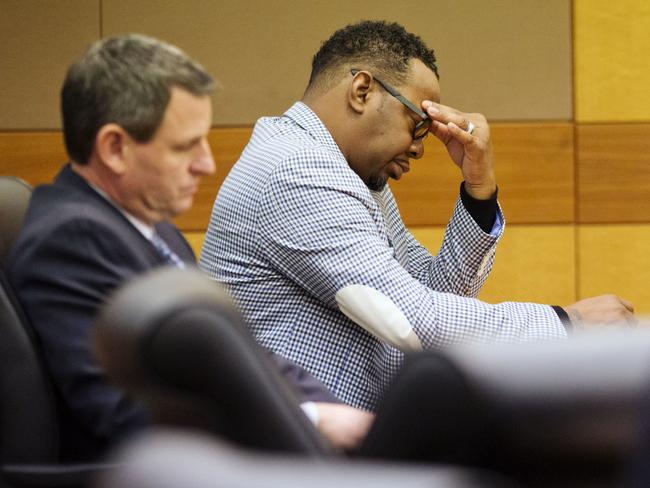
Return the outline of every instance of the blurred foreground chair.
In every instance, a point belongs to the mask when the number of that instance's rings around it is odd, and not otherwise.
[[[303,412],[293,394],[268,357],[245,328],[240,315],[225,291],[197,270],[184,271],[172,268],[161,268],[122,287],[100,314],[97,324],[96,333],[98,355],[109,377],[146,407],[156,423],[196,428],[222,436],[239,445],[257,449],[321,456],[329,453],[329,447]]]
[[[297,401],[262,348],[251,337],[233,303],[224,290],[197,270],[157,269],[130,282],[111,297],[99,316],[96,329],[97,353],[109,377],[146,407],[157,425],[184,429],[185,433],[146,435],[132,447],[127,447],[116,460],[129,460],[117,475],[113,472],[104,477],[101,486],[158,486],[305,487],[318,488],[328,486],[350,487],[439,486],[508,486],[500,476],[478,470],[440,466],[423,468],[412,465],[397,467],[377,461],[367,462],[334,457],[322,437],[301,410]],[[193,439],[197,432],[212,436],[210,441]]]
[[[119,468],[101,477],[95,488],[211,488],[216,487],[239,488],[396,488],[459,488],[492,487],[506,488],[514,485],[506,480],[491,473],[454,467],[433,467],[421,465],[386,463],[337,459],[323,460],[299,458],[294,456],[244,451],[215,438],[209,438],[196,432],[165,430],[159,430],[148,433],[130,443],[121,450],[115,460],[120,464]]]
[[[19,232],[31,197],[32,187],[26,182],[18,178],[10,176],[0,176],[0,224],[2,232],[0,232],[0,263],[3,263]]]
[[[566,341],[475,346],[465,345],[413,355],[407,361],[380,409],[380,414],[358,454],[387,461],[412,460],[495,472],[528,486],[616,486],[637,444],[641,419],[649,414],[643,407],[650,378],[650,330],[625,329],[577,333]],[[108,375],[151,410],[156,423],[208,432],[242,447],[323,458],[329,451],[246,328],[223,289],[196,270],[161,269],[132,281],[114,295],[100,315],[97,330],[97,349]]]
[[[566,341],[491,345],[462,345],[408,357],[403,368],[386,397],[379,415],[364,447],[368,456],[396,459],[432,459],[448,463],[479,467],[500,473],[527,486],[621,486],[626,471],[638,448],[650,416],[650,328],[578,331]],[[386,442],[375,442],[386,425],[391,424],[393,449],[386,449]],[[418,429],[413,429],[413,419],[418,419]]]
[[[44,365],[41,351],[33,331],[13,293],[3,270],[4,261],[20,230],[31,194],[31,187],[23,181],[12,177],[0,176],[0,463],[0,485],[18,487],[73,487],[85,485],[98,470],[105,469],[105,465],[85,464],[63,464],[59,462],[59,434],[56,402],[50,378]]]

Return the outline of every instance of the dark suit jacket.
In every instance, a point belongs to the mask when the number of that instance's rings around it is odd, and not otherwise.
[[[59,397],[61,422],[61,445],[63,460],[97,459],[115,441],[147,425],[147,418],[143,411],[106,382],[103,372],[94,359],[91,347],[91,329],[98,308],[113,289],[135,275],[165,264],[164,259],[150,242],[109,202],[88,185],[83,178],[66,166],[51,185],[38,186],[34,191],[21,233],[7,261],[9,279],[38,336]],[[335,401],[334,397],[318,382],[276,356],[286,377],[296,383],[309,400]],[[175,226],[167,222],[156,224],[156,230],[178,256],[188,263],[194,263],[195,259],[192,249]]]

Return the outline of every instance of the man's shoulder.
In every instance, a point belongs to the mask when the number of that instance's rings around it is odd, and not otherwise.
[[[137,244],[137,230],[131,228],[127,220],[116,210],[87,194],[68,187],[64,188],[53,185],[44,185],[35,189],[20,233],[8,258],[18,263],[27,264],[37,256],[55,251],[64,251],[70,254],[82,249],[88,252],[89,246],[105,248],[108,250]]]
[[[346,160],[336,151],[314,138],[310,134],[281,118],[262,120],[258,122],[248,144],[224,183],[222,190],[246,188],[268,189],[278,183],[282,184],[298,181],[305,183],[312,182],[321,183],[324,177],[330,181],[330,186],[353,175]],[[242,194],[238,191],[238,198],[242,198]]]
[[[249,158],[263,158],[279,162],[291,157],[302,154],[317,154],[324,158],[335,159],[337,155],[331,151],[320,141],[315,138],[307,131],[286,117],[276,117],[274,118],[263,118],[258,121],[255,127],[250,140],[242,156],[242,160]]]
[[[94,225],[100,227],[112,227],[123,223],[117,210],[110,207],[109,202],[102,202],[99,196],[96,198],[84,192],[73,188],[54,185],[45,185],[35,188],[25,218],[23,232],[37,232],[41,234],[47,233],[59,228],[67,228],[82,227],[86,225]]]
[[[327,174],[349,175],[352,170],[338,148],[314,136],[307,131],[284,119],[275,119],[268,123],[275,125],[275,130],[261,130],[258,134],[254,133],[247,149],[242,155],[241,161],[257,164],[261,161],[269,161],[272,165],[272,172],[279,175],[295,175],[300,174],[307,178],[320,179],[320,175]]]

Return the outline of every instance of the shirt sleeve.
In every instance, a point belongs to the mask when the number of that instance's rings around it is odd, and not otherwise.
[[[475,232],[478,227],[459,201],[448,226],[442,248],[434,260],[423,259],[425,269],[409,269],[399,262],[388,231],[379,210],[364,200],[363,194],[337,182],[340,178],[317,178],[301,169],[306,166],[289,162],[276,172],[270,180],[258,213],[260,236],[259,251],[310,298],[317,300],[332,308],[336,308],[335,293],[343,287],[352,284],[361,284],[373,287],[385,294],[403,311],[425,348],[465,340],[491,341],[562,337],[566,332],[551,306],[513,302],[491,305],[470,297],[483,282],[494,252],[495,238],[483,232]],[[413,239],[412,245],[422,247]],[[429,278],[417,277],[423,273]]]
[[[492,268],[497,243],[503,232],[503,226],[500,227],[497,234],[486,234],[473,219],[459,197],[457,201],[451,218],[447,226],[444,239],[440,249],[435,256],[419,243],[405,226],[402,220],[391,190],[387,187],[381,192],[373,195],[380,207],[390,236],[389,243],[393,248],[395,257],[401,266],[413,277],[432,290],[470,297],[477,297]]]
[[[479,200],[474,198],[468,194],[465,188],[465,182],[462,182],[460,188],[460,197],[463,204],[472,218],[484,232],[494,235],[498,235],[498,231],[500,222],[499,216],[497,199],[498,193],[498,187],[490,199],[484,200]]]
[[[317,402],[340,403],[340,400],[320,381],[314,377],[303,368],[292,361],[274,353],[273,351],[267,350],[269,357],[278,368],[281,375],[290,386],[298,395],[299,399],[303,404],[306,402]]]

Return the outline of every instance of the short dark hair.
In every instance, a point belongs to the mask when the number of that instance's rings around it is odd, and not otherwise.
[[[146,142],[153,136],[161,123],[174,86],[184,89],[197,96],[208,95],[214,87],[214,80],[201,66],[176,47],[153,38],[137,34],[128,34],[98,41],[91,46],[78,61],[69,68],[61,91],[61,107],[66,148],[71,159],[80,164],[86,164],[91,156],[97,132],[106,123],[116,123],[139,142]]]
[[[325,91],[341,79],[342,74],[352,68],[371,70],[391,83],[399,85],[406,80],[408,73],[408,62],[412,59],[419,59],[439,77],[433,50],[429,49],[420,37],[408,32],[400,24],[381,21],[363,21],[358,23],[349,25],[335,32],[321,47],[312,60],[312,70],[307,90],[317,89]]]

